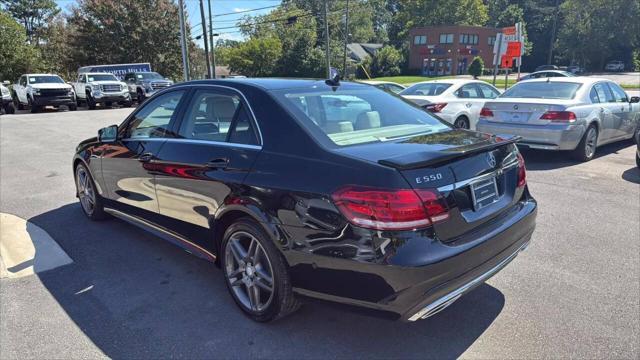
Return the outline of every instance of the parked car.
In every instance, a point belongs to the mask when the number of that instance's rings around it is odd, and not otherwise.
[[[540,71],[532,73],[531,73],[520,78],[520,81],[524,81],[526,80],[542,78],[559,77],[572,77],[577,76],[571,72],[558,70],[547,70],[545,71]]]
[[[541,65],[537,67],[536,67],[534,71],[536,72],[548,70],[559,70],[559,67],[555,65]]]
[[[604,69],[605,71],[620,72],[624,71],[625,66],[623,61],[615,60],[614,61],[610,61],[606,64]]]
[[[444,80],[434,80],[417,83],[402,91],[400,95],[429,111],[458,128],[469,129],[475,129],[481,109],[487,100],[495,99],[501,93],[498,89],[483,81],[464,79],[448,79]]]
[[[10,90],[5,86],[11,84],[7,81],[4,81],[0,86],[0,91],[2,103],[0,109],[1,110],[8,114],[14,114],[16,109],[13,100]]]
[[[391,92],[395,94],[398,94],[405,89],[406,89],[406,87],[400,84],[393,82],[386,81],[366,80],[357,80],[360,82],[372,85],[376,87],[385,91]]]
[[[585,72],[584,68],[581,67],[576,65],[572,65],[567,67],[567,71],[572,73],[576,75],[580,75],[584,73]]]
[[[173,81],[167,79],[158,73],[156,72],[131,72],[124,75],[124,80],[128,87],[131,97],[140,103],[144,102],[146,98],[151,96],[156,92],[172,85],[173,85]]]
[[[398,97],[363,84],[332,81],[263,79],[206,80],[182,83],[159,92],[142,104],[120,124],[100,129],[98,136],[79,143],[72,164],[82,211],[93,221],[113,215],[153,231],[221,267],[227,288],[240,309],[257,322],[273,320],[297,309],[299,294],[362,307],[396,319],[413,321],[431,316],[498,272],[529,244],[535,224],[537,206],[527,187],[524,161],[513,141],[517,138],[499,137],[456,129]],[[351,106],[361,110],[363,102],[368,104],[368,111],[350,111]]]
[[[640,98],[636,97],[629,98],[623,89],[617,84],[609,80],[589,77],[566,77],[558,78],[537,79],[518,83],[509,89],[498,98],[487,102],[481,112],[477,130],[487,133],[519,135],[523,138],[518,145],[537,149],[554,150],[571,150],[580,161],[589,161],[595,156],[596,147],[609,143],[632,138],[640,123]]]
[[[76,97],[74,91],[70,85],[65,83],[64,80],[55,74],[24,74],[19,79],[17,83],[12,86],[15,99],[18,109],[22,110],[28,106],[32,113],[36,113],[47,106],[52,106],[57,108],[63,105],[68,107],[72,111],[76,111]]]
[[[636,163],[638,168],[640,169],[640,127],[636,132],[636,137],[635,137],[637,149],[636,152]]]
[[[86,103],[89,109],[95,109],[99,104],[110,108],[114,102],[126,107],[131,106],[132,101],[127,84],[119,80],[112,73],[82,73],[78,75],[77,82],[72,83],[76,93],[78,105],[82,103]]]

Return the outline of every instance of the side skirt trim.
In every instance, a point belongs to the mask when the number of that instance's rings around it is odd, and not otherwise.
[[[174,232],[163,227],[134,215],[128,214],[112,208],[105,207],[104,211],[122,220],[139,227],[149,232],[182,248],[191,253],[211,262],[215,262],[216,256],[207,250],[182,236],[177,234]]]

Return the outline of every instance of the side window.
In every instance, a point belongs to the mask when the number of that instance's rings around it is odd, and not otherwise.
[[[615,102],[625,102],[625,103],[629,101],[626,92],[618,85],[614,83],[608,83],[608,85],[611,90],[612,91]]]
[[[614,102],[613,96],[612,95],[608,87],[603,83],[598,83],[594,85],[594,88],[597,94],[600,101],[601,102]]]
[[[487,85],[483,84],[477,84],[480,89],[484,98],[490,99],[494,99],[498,97],[500,94],[497,90]]]
[[[169,125],[173,116],[185,91],[180,91],[174,91],[163,95],[146,104],[136,113],[134,118],[127,124],[124,137],[132,139],[138,139],[166,137],[170,135],[169,130]]]
[[[594,103],[600,103],[600,100],[597,92],[595,87],[592,87],[591,91],[590,89],[590,94],[589,94],[591,102]]]
[[[255,129],[246,109],[238,95],[233,95],[213,90],[199,90],[194,96],[178,132],[179,137],[189,139],[257,145],[258,143]]]
[[[457,96],[460,98],[482,98],[483,96],[481,95],[479,90],[476,84],[469,84],[462,86],[457,92]]]

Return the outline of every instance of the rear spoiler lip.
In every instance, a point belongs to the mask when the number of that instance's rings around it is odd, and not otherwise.
[[[491,137],[492,143],[477,145],[472,145],[468,147],[463,146],[440,151],[428,152],[423,153],[427,157],[423,160],[411,162],[406,160],[406,155],[401,155],[386,159],[379,160],[378,163],[382,165],[387,166],[401,170],[410,170],[419,168],[428,167],[445,162],[449,161],[456,158],[463,157],[477,153],[494,149],[509,144],[516,143],[522,139],[522,136],[506,135],[494,135]]]

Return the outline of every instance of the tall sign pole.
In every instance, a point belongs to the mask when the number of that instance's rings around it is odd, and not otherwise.
[[[518,22],[517,24],[516,22],[516,32],[518,39],[519,42],[521,43],[520,48],[520,55],[517,59],[517,81],[521,80],[520,79],[521,68],[522,54],[524,51],[524,37],[522,31],[522,23]]]
[[[344,41],[344,45],[343,66],[343,76],[346,77],[347,73],[347,48],[349,29],[349,0],[346,0],[345,19]]]
[[[493,63],[494,67],[493,76],[493,86],[497,85],[496,84],[496,79],[500,63],[503,35],[502,33],[497,33],[496,38],[496,42],[494,45],[494,59]]]
[[[209,52],[209,47],[208,45],[209,41],[207,41],[207,34],[206,19],[205,15],[204,10],[203,0],[199,0],[200,12],[201,16],[202,26],[203,35],[202,35],[204,42],[205,53],[207,72],[207,78],[209,78],[210,80],[212,74],[211,67]]]
[[[183,64],[183,71],[184,81],[189,81],[189,65],[187,53],[186,40],[185,36],[186,32],[184,18],[184,0],[178,0],[179,12],[180,36],[181,48]]]
[[[330,65],[330,50],[329,35],[328,14],[328,5],[327,0],[324,0],[324,12],[325,32],[326,52],[326,56],[327,78],[328,80],[331,76]]]
[[[215,46],[213,38],[213,33],[212,12],[212,7],[211,2],[212,4],[213,0],[208,0],[208,4],[209,26],[209,37],[211,52],[212,61],[213,65],[212,78],[215,79],[216,77],[216,69],[215,50]]]

